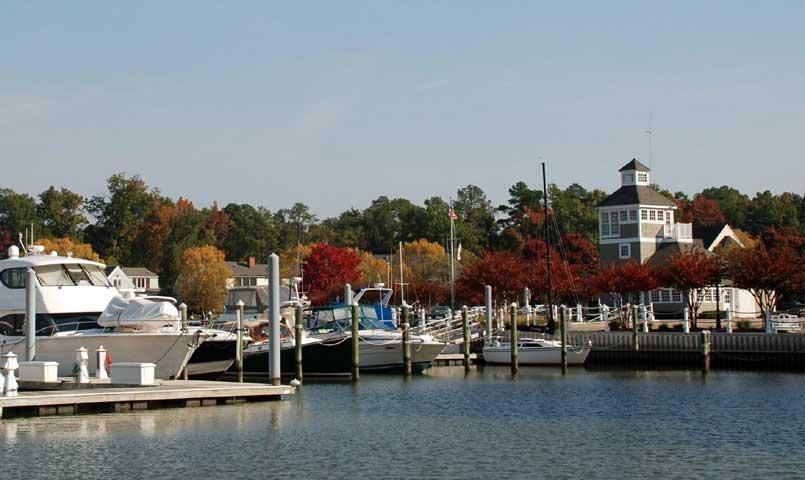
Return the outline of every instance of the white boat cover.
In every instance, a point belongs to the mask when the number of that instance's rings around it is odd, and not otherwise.
[[[180,329],[180,318],[177,308],[169,302],[163,301],[155,301],[143,298],[134,298],[129,300],[115,296],[98,319],[99,325],[106,328],[127,328],[142,331],[171,331]]]

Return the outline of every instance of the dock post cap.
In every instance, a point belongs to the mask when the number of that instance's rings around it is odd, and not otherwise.
[[[244,304],[243,300],[238,300],[238,302],[236,304],[237,307],[241,307],[245,306],[245,302]]]

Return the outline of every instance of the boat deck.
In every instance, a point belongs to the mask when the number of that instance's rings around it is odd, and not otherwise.
[[[148,409],[205,406],[280,399],[285,395],[295,394],[295,388],[287,385],[274,386],[256,383],[240,383],[190,380],[160,380],[159,385],[138,387],[121,387],[94,385],[90,388],[26,391],[21,391],[17,397],[0,397],[0,418],[9,418],[20,416],[38,416],[62,414],[100,413],[109,413]]]

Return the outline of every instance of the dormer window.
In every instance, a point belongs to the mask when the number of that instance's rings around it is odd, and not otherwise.
[[[641,183],[648,183],[648,174],[645,172],[640,172],[636,175],[638,175],[638,182]]]

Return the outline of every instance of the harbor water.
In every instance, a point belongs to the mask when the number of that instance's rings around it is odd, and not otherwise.
[[[296,396],[277,402],[114,414],[19,419],[0,421],[0,463],[3,479],[104,478],[148,479],[209,478],[432,478],[801,478],[805,477],[805,375],[764,372],[715,371],[706,376],[694,371],[594,371],[574,368],[563,378],[557,368],[522,368],[519,377],[512,379],[507,368],[477,368],[465,376],[463,367],[436,367],[408,381],[396,375],[363,375],[358,386],[347,382],[307,383]]]

